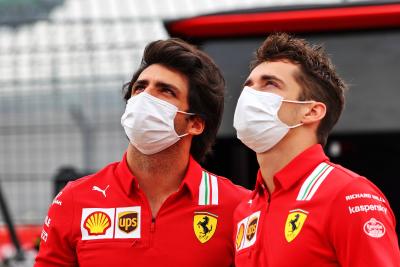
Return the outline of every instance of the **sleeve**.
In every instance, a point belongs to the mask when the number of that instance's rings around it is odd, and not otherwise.
[[[332,212],[330,214],[329,233],[333,247],[335,249],[340,266],[345,267],[377,266],[394,267],[400,267],[400,256],[399,249],[395,227],[396,224],[394,215],[387,200],[380,190],[368,180],[362,177],[358,177],[353,179],[337,196],[333,202]]]
[[[71,189],[71,183],[69,183],[54,199],[50,207],[42,229],[40,246],[38,254],[35,260],[35,267],[45,267],[56,266],[63,267],[78,266],[76,256],[75,249],[72,240],[72,224],[74,215],[72,190]]]

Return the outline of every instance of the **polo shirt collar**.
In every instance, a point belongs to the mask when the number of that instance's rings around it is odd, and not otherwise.
[[[257,176],[255,186],[255,190],[252,192],[265,192],[266,190],[266,186],[263,179],[260,168],[257,173]],[[253,195],[255,195],[254,193]]]
[[[131,192],[134,188],[137,189],[139,188],[137,180],[130,170],[127,163],[127,153],[125,152],[122,159],[118,164],[115,171],[115,174],[119,180],[125,193],[129,196]]]
[[[180,186],[179,191],[184,186],[186,186],[189,190],[193,198],[197,196],[198,196],[199,187],[201,182],[203,171],[203,169],[198,162],[195,161],[191,155],[190,157],[188,167],[184,178]]]
[[[302,179],[302,178],[316,167],[322,162],[328,160],[328,158],[325,154],[321,145],[317,144],[310,147],[301,153],[297,156],[288,164],[285,167],[275,174],[274,179],[276,185],[279,184],[284,191],[294,185],[298,181]]]
[[[202,172],[203,170],[201,166],[194,160],[192,156],[190,156],[188,165],[186,173],[178,190],[181,191],[184,187],[188,188],[190,192],[192,197],[195,197],[198,191],[202,176]],[[128,166],[127,161],[127,155],[125,151],[122,160],[118,164],[115,171],[115,174],[120,181],[124,191],[129,196],[133,191],[133,189],[137,189],[139,188],[137,179],[131,172]]]

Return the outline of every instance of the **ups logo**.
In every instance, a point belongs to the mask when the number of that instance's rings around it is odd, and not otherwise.
[[[138,213],[133,211],[125,211],[127,212],[122,212],[118,214],[118,226],[120,230],[126,233],[129,233],[137,229],[138,225]]]
[[[255,236],[257,228],[258,217],[254,217],[256,218],[250,219],[247,229],[246,236],[246,237],[249,242],[254,236]]]

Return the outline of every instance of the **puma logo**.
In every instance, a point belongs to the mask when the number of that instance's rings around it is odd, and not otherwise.
[[[101,192],[104,196],[105,198],[106,196],[106,191],[109,187],[109,185],[107,185],[107,186],[104,190],[100,188],[97,186],[93,186],[92,189],[93,191],[97,191]]]

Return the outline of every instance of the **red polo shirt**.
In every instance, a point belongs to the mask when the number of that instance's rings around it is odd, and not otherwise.
[[[191,157],[187,172],[177,192],[168,197],[160,209],[155,219],[153,219],[149,204],[143,192],[139,187],[136,178],[129,172],[125,155],[121,162],[109,165],[97,173],[69,183],[56,197],[51,205],[43,227],[41,246],[34,266],[176,266],[229,266],[233,265],[234,247],[231,241],[233,233],[233,211],[240,200],[249,196],[248,191],[231,183],[228,179],[214,175],[202,169]]]
[[[400,257],[397,237],[395,231],[395,218],[387,200],[379,189],[366,179],[340,166],[329,162],[320,145],[315,145],[308,149],[298,156],[274,176],[275,190],[270,196],[265,187],[260,172],[258,174],[256,187],[251,197],[239,204],[234,216],[236,237],[235,242],[236,249],[235,262],[237,267],[248,266],[265,266],[272,267],[293,266],[356,267],[375,266],[396,267],[400,266]]]

